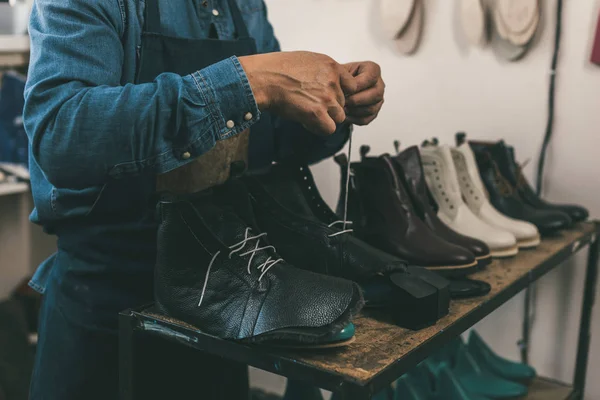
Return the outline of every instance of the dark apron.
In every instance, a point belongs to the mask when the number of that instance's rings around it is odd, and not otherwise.
[[[156,171],[148,170],[135,177],[112,178],[106,183],[90,214],[79,223],[67,224],[56,230],[59,237],[59,263],[77,264],[78,272],[93,274],[99,285],[107,282],[121,286],[127,294],[127,299],[111,299],[111,301],[127,303],[127,300],[138,298],[152,299],[152,275],[155,262],[157,224],[154,217],[154,208],[156,196]],[[151,82],[162,73],[174,73],[184,76],[233,56],[242,56],[255,54],[257,50],[255,40],[251,38],[235,0],[228,0],[237,36],[235,40],[177,38],[161,34],[159,0],[147,0],[144,25],[136,79],[137,84]],[[259,122],[252,127],[252,138],[249,145],[249,159],[261,160],[259,164],[270,164],[273,152],[273,136],[269,115],[263,113]],[[182,131],[173,134],[174,141],[173,146],[182,149],[188,141],[190,132]]]

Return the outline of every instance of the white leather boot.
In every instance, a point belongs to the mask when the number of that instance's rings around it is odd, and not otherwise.
[[[483,182],[481,180],[475,157],[468,143],[463,144],[451,150],[454,163],[456,169],[463,198],[473,213],[484,221],[493,226],[507,231],[513,234],[517,240],[517,245],[521,248],[533,248],[540,244],[540,236],[536,227],[531,223],[511,218],[506,216],[495,209],[491,204],[488,199]]]
[[[516,238],[512,233],[492,226],[475,215],[463,200],[457,176],[452,157],[451,150],[447,145],[421,148],[421,155],[427,183],[434,198],[438,205],[438,217],[451,228],[459,233],[479,239],[485,242],[489,247],[493,257],[508,257],[516,255],[518,251]]]

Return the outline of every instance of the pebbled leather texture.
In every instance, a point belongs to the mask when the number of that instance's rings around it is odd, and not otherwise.
[[[354,191],[349,200],[348,218],[354,221],[354,228],[360,238],[384,251],[406,260],[410,263],[426,267],[461,267],[475,262],[475,256],[466,249],[449,243],[432,232],[417,215],[401,178],[394,165],[392,158],[388,154],[378,157],[364,157],[362,161],[352,163],[351,168],[354,174],[350,191]],[[358,210],[362,211],[362,215],[353,215]]]
[[[155,298],[159,309],[171,316],[186,321],[206,333],[223,338],[259,342],[271,342],[281,340],[301,342],[317,342],[332,335],[337,329],[344,326],[363,305],[362,295],[358,286],[350,281],[321,275],[295,268],[284,261],[280,261],[267,270],[259,268],[264,262],[281,258],[263,237],[249,240],[236,252],[232,252],[230,247],[242,242],[249,227],[249,237],[261,234],[255,223],[248,193],[244,185],[236,179],[231,179],[223,185],[192,195],[159,202],[157,213],[159,217],[157,264],[155,270]],[[244,255],[247,251],[266,246],[266,249]],[[203,287],[206,283],[204,296],[199,307]],[[206,272],[213,259],[210,274]]]
[[[548,202],[539,197],[533,189],[523,174],[519,165],[516,161],[513,147],[505,145],[502,140],[496,145],[498,148],[498,166],[502,172],[517,189],[520,196],[526,203],[538,209],[553,211],[559,211],[567,214],[571,218],[573,222],[580,222],[584,221],[589,217],[589,213],[587,209],[578,205],[568,204],[556,204]]]
[[[469,142],[475,155],[482,180],[489,195],[489,199],[491,203],[497,210],[510,217],[530,222],[536,226],[541,233],[551,233],[567,227],[572,223],[570,217],[563,212],[539,209],[525,203],[519,194],[516,188],[506,177],[500,169],[497,160],[500,161],[500,154],[501,149],[495,145],[483,144],[476,142]]]
[[[467,249],[477,257],[485,257],[490,255],[490,251],[487,245],[482,241],[468,236],[462,235],[450,228],[439,219],[436,211],[434,201],[426,183],[419,150],[417,146],[413,146],[408,148],[393,158],[394,162],[401,166],[402,169],[397,172],[404,171],[407,190],[412,200],[416,212],[419,216],[434,233],[448,242]]]

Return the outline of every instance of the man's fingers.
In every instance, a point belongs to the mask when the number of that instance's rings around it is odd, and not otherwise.
[[[346,121],[355,125],[357,125],[362,126],[367,125],[371,122],[376,118],[376,114],[372,116],[366,117],[356,117],[348,116],[346,120]]]
[[[367,117],[373,115],[377,115],[381,108],[383,104],[383,100],[372,105],[361,107],[347,107],[347,115],[354,117]]]
[[[370,62],[366,62],[359,65],[357,72],[354,74],[357,85],[357,91],[359,92],[374,86],[380,80],[381,74],[381,70],[378,64]]]
[[[340,76],[340,85],[343,92],[346,96],[348,96],[358,92],[357,83],[358,85],[357,79],[341,65],[339,66]]]
[[[333,105],[335,106],[331,106],[328,110],[328,113],[331,118],[336,124],[340,124],[344,122],[346,119],[346,114],[344,110],[341,106],[337,105]]]
[[[378,103],[382,101],[384,97],[384,84],[382,80],[379,80],[374,86],[366,90],[357,93],[351,96],[346,99],[346,107],[360,107],[369,106]]]
[[[306,129],[315,134],[320,135],[329,135],[334,133],[337,129],[336,122],[332,118],[327,111],[323,110],[315,114],[312,114],[311,116],[303,125]]]

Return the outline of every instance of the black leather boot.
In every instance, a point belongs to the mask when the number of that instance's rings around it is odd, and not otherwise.
[[[225,184],[194,195],[159,202],[157,211],[159,219],[157,262],[155,273],[155,297],[158,309],[170,316],[186,321],[206,333],[225,339],[273,344],[294,347],[329,347],[345,344],[351,340],[354,328],[350,320],[362,308],[363,300],[359,286],[343,279],[321,275],[292,267],[277,254],[274,247],[267,242],[266,235],[257,229],[246,187],[235,178]]]
[[[416,214],[409,196],[401,181],[394,162],[390,156],[386,154],[379,157],[363,157],[362,161],[351,163],[352,178],[350,188],[348,210],[348,218],[354,222],[354,228],[359,238],[384,251],[406,260],[411,264],[419,265],[447,276],[465,276],[478,270],[477,262],[474,255],[464,248],[449,243],[430,230]],[[342,192],[340,196],[344,195],[345,184],[343,174],[342,183]],[[338,209],[338,215],[344,212]]]
[[[542,210],[555,211],[563,212],[569,216],[573,222],[580,222],[586,220],[589,215],[588,210],[578,205],[564,204],[555,204],[547,202],[540,198],[532,188],[522,172],[521,168],[515,159],[514,148],[505,144],[503,140],[489,147],[502,173],[511,183],[517,190],[522,199],[528,204],[535,208]]]
[[[510,217],[530,222],[535,225],[542,234],[549,234],[568,227],[572,222],[569,216],[563,212],[557,211],[538,209],[524,202],[515,186],[514,187],[500,169],[496,158],[499,154],[498,147],[492,151],[493,147],[486,143],[469,141],[469,143],[475,155],[482,180],[489,194],[491,204],[500,212]]]
[[[480,240],[459,234],[450,228],[437,217],[437,206],[430,193],[426,182],[419,151],[418,146],[412,146],[395,156],[393,159],[397,168],[397,173],[402,176],[403,181],[410,196],[416,213],[434,233],[448,242],[461,247],[465,248],[475,255],[480,268],[488,265],[491,261],[491,254],[487,245]]]
[[[415,329],[432,324],[440,317],[447,314],[449,305],[448,281],[429,271],[419,268],[407,267],[404,261],[376,249],[353,236],[350,224],[345,227],[322,199],[308,167],[275,165],[268,172],[245,177],[244,181],[250,190],[258,226],[267,233],[281,255],[296,266],[316,272],[354,280],[363,286],[367,306],[384,307],[390,310],[397,324],[408,328]]]

